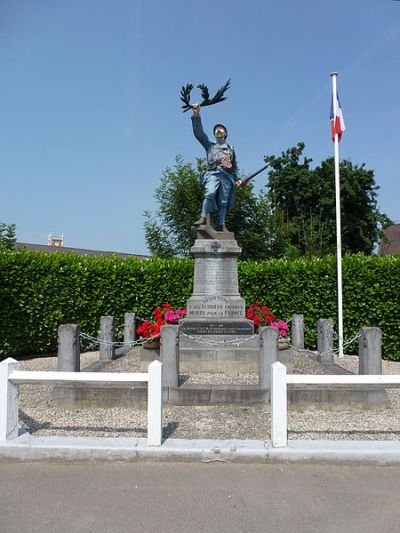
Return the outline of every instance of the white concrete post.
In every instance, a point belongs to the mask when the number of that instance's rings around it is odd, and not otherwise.
[[[281,362],[277,362],[272,365],[271,372],[271,439],[273,447],[287,447],[287,389],[286,368]]]
[[[9,381],[9,377],[12,372],[19,369],[19,362],[11,358],[7,358],[6,360],[0,363],[0,441],[6,441],[18,437],[18,385],[14,384]]]
[[[163,363],[157,360],[156,360],[149,364],[148,369],[149,376],[148,377],[148,431],[147,442],[149,446],[157,446],[161,445],[162,439],[162,371]]]

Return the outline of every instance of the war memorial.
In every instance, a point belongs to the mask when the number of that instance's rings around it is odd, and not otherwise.
[[[280,361],[292,372],[296,356],[310,359],[318,374],[342,374],[344,370],[334,363],[334,333],[332,320],[321,318],[316,325],[318,342],[317,353],[304,349],[304,320],[301,314],[292,316],[290,339],[281,338],[277,327],[257,327],[246,315],[246,304],[239,291],[237,262],[241,252],[234,235],[224,224],[228,210],[234,208],[236,188],[242,186],[266,168],[266,166],[243,180],[239,178],[235,151],[227,141],[228,131],[224,124],[216,124],[213,129],[215,140],[211,141],[204,131],[200,114],[201,108],[224,101],[229,81],[210,100],[205,85],[200,86],[204,98],[201,104],[190,104],[191,85],[182,88],[181,97],[184,111],[192,110],[191,122],[194,136],[205,150],[207,164],[202,179],[204,198],[200,218],[193,225],[195,240],[190,252],[194,258],[193,291],[186,304],[187,314],[176,323],[163,325],[155,348],[150,355],[163,361],[163,398],[166,403],[178,405],[218,405],[227,404],[252,405],[270,401],[271,381],[271,364]],[[305,385],[288,387],[288,402],[295,408],[316,407],[332,409],[354,405],[368,408],[385,404],[387,400],[386,390],[379,386],[318,387]],[[73,385],[54,388],[55,399],[64,406],[73,403],[89,406],[94,402],[106,405],[139,405],[146,402],[146,387],[137,386],[127,389],[103,386],[99,388]],[[151,345],[151,339],[137,339],[136,332],[139,318],[133,313],[126,312],[124,328],[124,346],[116,352],[113,345],[115,324],[113,317],[102,317],[100,336],[100,360],[89,369],[99,371],[106,369],[116,357],[125,357],[131,348],[142,343],[145,348]],[[381,332],[376,328],[363,328],[359,335],[359,370],[361,374],[378,374],[382,372],[381,349]],[[79,371],[79,355],[77,351],[79,331],[78,326],[61,326],[59,333],[59,370]],[[258,375],[258,383],[218,383],[218,377],[228,372],[244,373],[250,372]],[[215,374],[210,383],[187,382],[185,375]],[[141,349],[144,358],[148,358],[151,350]]]
[[[181,95],[185,111],[191,109],[193,134],[205,150],[207,164],[202,179],[204,196],[200,218],[192,224],[195,240],[190,252],[194,258],[193,291],[187,301],[185,313],[174,324],[164,321],[157,334],[138,338],[137,333],[142,332],[144,320],[134,312],[126,309],[123,342],[115,342],[115,321],[113,316],[101,316],[98,339],[81,332],[78,324],[61,324],[58,330],[58,372],[20,372],[18,362],[9,358],[0,365],[0,379],[3,385],[0,400],[3,411],[0,422],[0,441],[8,442],[18,438],[18,384],[52,384],[52,398],[60,408],[128,407],[148,410],[148,446],[160,446],[163,439],[163,406],[251,406],[271,404],[271,446],[285,448],[287,444],[287,405],[294,410],[308,410],[374,409],[388,404],[386,386],[397,386],[397,376],[392,379],[382,379],[382,335],[379,328],[365,327],[358,332],[358,377],[336,363],[335,334],[332,319],[321,317],[315,325],[318,340],[316,352],[304,347],[304,316],[297,313],[290,318],[290,337],[281,338],[281,330],[271,322],[270,326],[258,327],[246,312],[246,304],[239,291],[238,262],[241,252],[234,235],[225,225],[227,211],[234,208],[236,188],[243,186],[265,168],[244,179],[239,178],[235,151],[227,141],[228,129],[224,124],[215,124],[213,131],[216,140],[212,142],[202,128],[200,109],[224,100],[224,94],[229,87],[228,83],[210,100],[206,86],[200,85],[204,99],[201,104],[190,104],[191,85],[182,88]],[[82,338],[99,345],[99,359],[81,370],[81,342]],[[240,379],[245,373],[258,377],[250,382]],[[235,383],[226,382],[224,375],[236,375]],[[115,372],[115,365],[125,369],[127,373]],[[139,372],[144,363],[149,368],[147,373]],[[307,362],[299,371],[298,361]],[[149,350],[154,340],[157,345]]]

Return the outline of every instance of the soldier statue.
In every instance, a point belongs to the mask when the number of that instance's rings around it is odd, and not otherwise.
[[[218,218],[217,231],[228,231],[225,225],[225,220],[227,211],[235,206],[236,188],[240,186],[242,183],[238,176],[238,171],[237,162],[234,149],[226,141],[228,134],[227,128],[221,124],[216,124],[213,129],[215,141],[210,141],[203,129],[200,114],[200,104],[196,103],[191,106],[193,111],[192,120],[193,132],[195,137],[202,145],[206,151],[207,161],[207,168],[202,177],[202,184],[205,190],[205,196],[203,202],[201,216],[199,220],[193,224],[197,228],[206,224],[208,214],[217,212]]]

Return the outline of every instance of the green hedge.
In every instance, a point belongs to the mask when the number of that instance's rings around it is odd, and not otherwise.
[[[182,308],[192,291],[193,260],[189,259],[163,260],[159,259],[139,260],[133,258],[121,259],[114,256],[84,257],[70,254],[21,251],[0,251],[0,357],[52,351],[56,348],[58,326],[63,323],[78,323],[82,331],[93,336],[97,335],[100,316],[110,314],[116,317],[121,337],[124,311],[133,310],[146,319],[151,316],[153,307],[165,301]],[[294,312],[304,314],[306,330],[310,331],[306,338],[307,346],[315,345],[315,322],[317,318],[332,318],[336,324],[336,257],[325,257],[297,260],[247,261],[239,262],[240,293],[248,305],[258,299],[266,303],[280,318],[289,319]],[[384,335],[384,353],[388,358],[400,359],[400,324],[398,316],[400,305],[400,256],[381,257],[355,255],[343,257],[344,312],[345,338],[349,339],[363,326],[377,326],[382,328]]]
[[[305,330],[314,332],[306,335],[306,346],[311,347],[316,345],[316,319],[321,318],[332,318],[337,332],[337,298],[336,275],[336,256],[327,257],[290,260],[283,259],[266,262],[244,262],[239,265],[241,293],[248,303],[257,297],[268,304],[279,316],[288,319],[295,313],[304,314]],[[383,332],[383,352],[385,357],[392,359],[400,359],[400,255],[381,257],[358,254],[343,256],[343,316],[345,340],[353,338],[362,326],[379,326]],[[357,342],[347,348],[346,353],[358,353]]]
[[[193,266],[189,261],[153,259],[145,262],[134,258],[121,259],[114,256],[102,256],[86,257],[69,254],[21,251],[0,253],[0,352],[1,356],[44,352],[54,350],[57,342],[57,329],[60,324],[77,323],[83,332],[97,337],[100,317],[104,315],[115,315],[121,333],[123,325],[123,314],[129,310],[137,310],[141,316],[150,317],[155,303],[166,301],[182,306],[191,292]]]

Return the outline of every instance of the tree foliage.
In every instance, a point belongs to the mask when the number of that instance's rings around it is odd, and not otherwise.
[[[147,244],[152,254],[160,257],[187,256],[195,239],[192,227],[194,221],[199,218],[204,194],[201,184],[200,179],[204,169],[204,162],[199,158],[195,167],[190,163],[185,163],[182,158],[178,157],[173,168],[167,168],[163,173],[163,179],[153,195],[160,206],[155,214],[145,211],[145,233]],[[234,232],[237,240],[242,249],[242,258],[260,259],[285,256],[285,248],[288,242],[285,233],[285,228],[282,222],[280,213],[274,214],[271,209],[269,200],[266,192],[262,191],[256,197],[251,184],[237,190],[237,205],[235,209],[229,212],[226,223],[229,229]]]
[[[12,249],[16,242],[16,225],[12,224],[0,223],[0,248],[7,249]]]
[[[333,158],[328,158],[315,168],[311,168],[312,159],[303,156],[304,143],[298,143],[296,147],[289,148],[278,157],[271,155],[264,158],[271,165],[267,188],[255,195],[251,184],[237,190],[237,207],[228,214],[227,227],[233,231],[242,250],[242,259],[262,259],[336,253],[336,221],[334,163]],[[204,167],[204,160],[198,159],[195,167],[178,156],[173,167],[165,169],[161,182],[154,195],[159,207],[156,213],[145,212],[145,234],[148,247],[152,254],[161,257],[187,256],[194,241],[192,226],[194,221],[199,218],[204,194],[200,180]],[[343,252],[371,254],[380,238],[384,227],[393,222],[377,208],[377,193],[380,188],[376,185],[373,171],[366,169],[364,164],[354,165],[345,159],[340,165],[342,239]]]
[[[270,199],[274,213],[279,212],[288,225],[287,230],[292,250],[297,249],[299,255],[317,255],[336,252],[336,214],[335,203],[334,158],[328,158],[313,170],[310,166],[312,160],[302,156],[305,147],[304,143],[298,143],[296,147],[290,148],[279,157],[269,156],[264,159],[271,164],[268,186]],[[340,179],[342,242],[343,252],[362,253],[371,254],[381,235],[383,227],[393,222],[384,214],[377,207],[377,192],[379,188],[375,183],[374,172],[366,169],[364,164],[355,166],[349,161],[345,160],[340,163]]]
[[[186,256],[193,242],[193,237],[191,227],[194,221],[199,218],[203,194],[200,182],[200,177],[203,170],[201,159],[197,160],[196,169],[191,163],[186,163],[178,156],[173,167],[167,167],[163,173],[163,177],[160,184],[155,191],[154,196],[159,205],[158,210],[155,215],[146,210],[145,235],[147,244],[152,254],[161,257]]]

